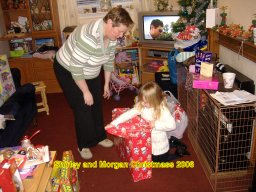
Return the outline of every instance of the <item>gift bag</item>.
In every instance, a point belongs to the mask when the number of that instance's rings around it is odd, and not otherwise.
[[[178,49],[173,48],[168,54],[168,64],[170,76],[170,80],[172,84],[177,84],[177,72],[176,61],[176,57],[179,52]]]
[[[108,133],[115,135],[114,142],[117,151],[122,161],[129,163],[129,171],[133,177],[134,183],[141,180],[148,179],[152,177],[152,168],[148,166],[142,166],[144,162],[151,162],[151,127],[149,123],[142,118],[137,116],[125,122],[120,124],[116,127],[114,127],[107,129]],[[112,115],[112,119],[114,119],[120,115],[129,108],[118,108],[113,110]]]
[[[188,123],[188,118],[186,113],[182,107],[181,106],[179,102],[173,95],[171,92],[165,91],[165,92],[167,95],[167,104],[171,113],[175,120],[176,125],[176,129],[168,132],[167,133],[169,140],[171,136],[173,136],[177,138],[177,139],[181,139],[182,138],[185,131],[187,127]]]

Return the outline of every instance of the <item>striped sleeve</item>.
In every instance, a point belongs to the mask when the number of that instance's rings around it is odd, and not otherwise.
[[[104,20],[100,19],[95,22],[89,23],[76,28],[76,29],[69,37],[63,45],[59,50],[56,55],[57,59],[61,65],[69,71],[70,71],[74,80],[89,79],[94,78],[98,76],[103,65],[104,70],[110,71],[114,71],[113,60],[114,62],[115,53],[116,41],[110,41],[108,48],[104,48],[103,39],[103,21]]]
[[[92,35],[86,34],[86,31],[89,30],[86,26],[82,26],[77,29],[73,35],[71,39],[73,47],[73,51],[70,60],[70,71],[72,75],[73,79],[78,80],[85,79],[84,69],[86,66],[86,64],[90,58],[90,56],[95,54],[95,50],[96,44],[97,46],[96,40]],[[93,72],[93,68],[89,69],[89,67],[87,68],[92,71],[90,72],[94,73]]]
[[[110,56],[109,56],[110,58],[108,62],[103,65],[103,69],[106,71],[110,71],[110,72],[114,71],[114,62],[115,56],[116,46],[116,42],[112,43],[111,42],[110,49]]]

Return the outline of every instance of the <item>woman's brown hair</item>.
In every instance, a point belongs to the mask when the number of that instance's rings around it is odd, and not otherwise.
[[[103,19],[103,20],[106,24],[108,20],[111,19],[113,23],[113,27],[117,27],[121,24],[122,24],[128,27],[132,26],[134,23],[131,18],[129,14],[124,8],[120,7],[115,7],[113,8],[107,13]]]

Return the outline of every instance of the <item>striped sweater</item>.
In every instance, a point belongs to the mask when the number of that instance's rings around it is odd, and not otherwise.
[[[74,80],[89,79],[95,78],[99,75],[102,65],[105,71],[113,71],[114,69],[113,63],[116,45],[116,41],[110,41],[108,47],[104,49],[103,34],[103,20],[99,18],[99,20],[77,27],[73,33],[69,37],[58,51],[56,54],[57,61],[66,69],[71,72],[72,76]]]

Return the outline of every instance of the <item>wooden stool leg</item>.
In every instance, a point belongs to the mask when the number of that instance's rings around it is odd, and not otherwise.
[[[47,115],[49,115],[49,108],[47,103],[47,99],[45,89],[41,91],[41,94],[43,105],[45,109]]]
[[[38,108],[38,112],[43,112],[45,111],[48,116],[49,114],[49,107],[47,103],[46,90],[46,86],[43,81],[40,81],[32,83],[35,85],[35,92],[41,95],[41,98],[42,102],[38,102],[37,104]]]

